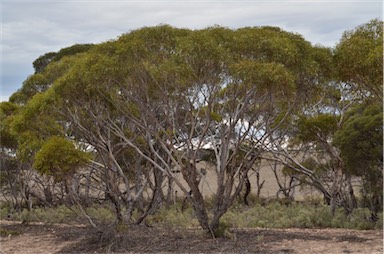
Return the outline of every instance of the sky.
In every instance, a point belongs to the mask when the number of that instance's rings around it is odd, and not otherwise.
[[[145,26],[155,26],[161,24],[167,24],[181,28],[199,29],[217,25],[234,29],[248,26],[276,26],[290,32],[298,33],[313,44],[320,44],[324,46],[333,47],[338,43],[344,31],[350,30],[375,18],[383,19],[383,0],[377,0],[236,0],[213,0],[209,1],[197,0],[99,0],[0,0],[1,23],[0,88],[0,101],[5,101],[22,86],[23,81],[34,72],[32,64],[34,60],[48,52],[55,52],[65,47],[80,43],[100,43],[115,39],[120,35]]]

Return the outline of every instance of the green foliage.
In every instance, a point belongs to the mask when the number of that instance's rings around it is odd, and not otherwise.
[[[335,50],[335,59],[338,75],[341,81],[349,83],[354,86],[354,90],[361,91],[367,91],[381,103],[383,92],[382,88],[383,76],[383,23],[380,19],[375,19],[352,30],[345,32]]]
[[[43,72],[48,65],[53,62],[56,62],[62,59],[63,57],[68,56],[75,55],[79,53],[85,52],[92,48],[94,46],[91,44],[75,44],[75,45],[61,49],[59,52],[50,52],[43,55],[38,58],[33,62],[33,66],[36,74],[39,73]]]
[[[75,45],[71,47],[62,49],[57,53],[48,53],[41,57],[37,59],[34,63],[35,68],[37,68],[34,74],[28,77],[23,83],[23,85],[18,91],[11,95],[10,101],[19,104],[24,105],[35,95],[44,92],[53,85],[53,83],[67,72],[72,66],[76,59],[80,57],[78,53],[86,52],[90,49],[91,45],[86,44],[84,45]],[[40,65],[35,67],[35,64]]]
[[[338,124],[339,116],[331,114],[320,114],[316,116],[304,117],[304,116],[299,119],[297,123],[297,129],[296,138],[301,141],[306,142],[323,142],[329,140],[338,129]]]
[[[0,220],[2,220],[7,219],[7,218],[10,213],[10,206],[12,205],[8,205],[6,206],[5,207],[4,202],[1,203],[0,212]]]
[[[33,166],[40,173],[54,176],[56,180],[61,181],[67,177],[75,173],[77,169],[81,166],[85,164],[91,159],[91,154],[78,150],[72,142],[62,137],[53,136],[44,143],[39,151],[37,152]]]
[[[20,104],[24,104],[34,96],[35,94],[40,93],[46,90],[47,90],[50,85],[50,84],[45,75],[44,75],[40,73],[29,76],[23,83],[23,85],[21,89],[20,89],[10,97],[10,101],[13,102]]]
[[[238,51],[242,53],[244,57],[260,61],[279,62],[291,69],[297,68],[304,61],[307,59],[306,50],[310,49],[310,44],[307,42],[299,35],[283,31],[282,29],[275,27],[249,27],[236,30],[235,42],[232,46]],[[296,61],[292,59],[298,59]]]
[[[383,162],[383,144],[382,142],[383,130],[382,126],[383,122],[383,109],[381,104],[361,104],[351,108],[346,117],[346,120],[341,130],[336,133],[334,142],[340,149],[342,157],[346,165],[346,168],[353,174],[361,176],[378,168],[382,168]]]
[[[0,105],[0,141],[1,147],[3,147],[11,149],[15,149],[17,146],[17,141],[16,136],[11,130],[11,123],[13,119],[19,108],[16,104],[9,102],[1,102]]]
[[[21,161],[31,161],[33,156],[40,148],[45,139],[53,135],[61,135],[63,126],[58,123],[58,119],[50,109],[51,104],[54,99],[54,95],[50,89],[46,92],[37,94],[23,107],[12,117],[12,121],[10,123],[10,128],[11,134],[17,137],[18,148],[17,153],[18,159]]]
[[[35,73],[38,73],[43,71],[46,67],[55,57],[57,53],[53,52],[48,52],[38,58],[33,62],[33,66],[35,70]]]
[[[363,194],[367,200],[368,206],[375,213],[382,210],[383,204],[383,138],[383,108],[382,104],[372,103],[367,103],[369,102],[352,107],[346,116],[346,120],[342,128],[335,135],[334,143],[340,150],[342,159],[344,160],[346,170],[351,174],[361,176],[363,180]]]
[[[0,119],[3,121],[6,117],[11,115],[18,111],[19,106],[11,102],[1,102],[0,105]]]
[[[273,62],[269,63],[249,61],[242,61],[233,66],[234,72],[234,77],[238,79],[243,81],[247,88],[245,92],[251,89],[255,86],[258,92],[262,93],[267,91],[276,94],[281,93],[281,96],[287,96],[295,89],[294,77],[290,71],[282,64]]]

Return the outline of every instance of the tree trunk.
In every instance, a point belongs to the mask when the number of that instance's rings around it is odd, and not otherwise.
[[[142,223],[147,216],[152,214],[158,209],[159,205],[162,201],[163,197],[162,187],[163,179],[164,178],[162,172],[157,170],[154,170],[154,175],[155,185],[152,189],[153,192],[151,201],[146,211],[137,219],[136,224],[138,224]]]
[[[182,173],[184,178],[188,184],[191,189],[192,194],[190,198],[192,199],[192,204],[198,220],[200,225],[204,230],[208,230],[210,231],[208,215],[205,205],[204,199],[199,189],[199,185],[200,179],[199,175],[197,174],[197,170],[193,165],[189,164],[181,170]]]
[[[196,215],[200,225],[204,230],[210,230],[209,223],[208,215],[206,209],[204,202],[204,199],[200,192],[200,191],[193,190],[196,188],[192,188],[193,202],[194,211],[196,212]]]
[[[262,189],[265,182],[265,180],[263,180],[260,184],[260,174],[257,170],[256,175],[256,181],[257,191],[256,196],[259,197],[260,197],[261,189]]]
[[[115,212],[115,216],[118,223],[122,223],[123,219],[119,197],[118,181],[116,175],[113,171],[113,165],[111,162],[110,166],[105,173],[105,175],[106,179],[105,179],[107,191],[106,189],[106,197],[110,200],[113,205]]]
[[[248,175],[246,175],[244,180],[245,182],[245,186],[246,188],[245,193],[243,198],[245,205],[249,206],[249,204],[247,198],[251,191],[251,185],[249,180]]]
[[[351,212],[358,206],[356,198],[354,194],[354,192],[351,180],[351,176],[349,175],[347,175],[347,179],[346,179],[348,187],[349,201],[349,208]]]
[[[138,195],[136,201],[135,200],[136,206],[140,212],[144,213],[144,199],[141,190],[143,187],[142,179],[141,178],[143,174],[142,171],[141,160],[137,160],[136,164],[135,165],[135,194]]]

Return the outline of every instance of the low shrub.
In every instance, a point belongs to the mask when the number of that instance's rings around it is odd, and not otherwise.
[[[99,206],[93,205],[95,206],[88,207],[86,210],[87,214],[95,221],[102,224],[107,224],[112,222],[115,220],[115,216],[113,212],[109,207],[100,205]]]
[[[10,213],[9,208],[5,207],[1,207],[0,210],[0,218],[1,220],[6,219],[9,217]]]
[[[37,208],[30,211],[25,209],[20,213],[15,213],[11,215],[12,219],[20,221],[29,222],[43,222],[47,224],[60,223],[71,223],[78,220],[77,213],[73,210],[65,206],[60,206],[53,208]]]
[[[249,207],[245,210],[236,206],[232,207],[222,218],[221,220],[235,228],[249,227],[248,228],[258,227],[273,228],[288,228],[292,227],[307,228],[327,228],[325,227],[336,228],[363,229],[380,229],[382,226],[383,216],[381,212],[379,215],[378,221],[374,222],[368,220],[370,213],[368,209],[363,208],[355,209],[352,214],[346,215],[343,209],[340,208],[336,209],[335,215],[332,215],[331,210],[329,207],[320,203],[312,204],[294,202],[288,206],[279,202],[269,201],[268,203],[256,204],[252,207]]]
[[[230,231],[231,228],[231,224],[224,222],[220,222],[219,227],[216,229],[214,233],[215,237],[219,237],[232,238],[233,236],[233,235]]]
[[[362,230],[375,229],[380,225],[380,229],[382,225],[382,213],[378,215],[378,219],[377,221],[373,221],[371,217],[371,212],[366,208],[356,208],[358,209],[354,209],[352,213],[348,216],[347,221],[347,222],[344,226],[345,228],[358,229]]]
[[[199,223],[194,215],[193,209],[190,207],[186,208],[182,213],[180,207],[180,204],[176,204],[167,208],[165,207],[160,208],[156,213],[147,217],[147,223],[152,224],[159,223],[165,225],[174,226],[178,226],[186,228],[193,227],[198,227]]]
[[[230,236],[229,228],[289,228],[293,227],[304,228],[337,228],[360,229],[364,230],[369,229],[382,229],[383,221],[383,213],[379,213],[376,222],[370,218],[371,215],[369,210],[365,208],[359,208],[354,210],[351,214],[347,215],[342,208],[337,208],[333,216],[330,207],[320,203],[293,202],[288,205],[277,200],[260,200],[251,206],[246,206],[241,203],[234,204],[221,219],[217,235]],[[80,222],[87,223],[81,213],[74,208],[69,208],[65,206],[59,206],[55,208],[37,208],[32,211],[25,210],[11,215],[12,219],[28,222],[38,221],[46,223],[76,223]],[[157,224],[174,227],[193,228],[198,228],[199,224],[192,207],[187,206],[182,213],[181,208],[182,202],[178,202],[170,207],[162,207],[154,215],[149,215],[146,219],[146,224]],[[86,209],[87,213],[93,220],[99,224],[112,224],[115,220],[115,215],[109,206],[95,205]],[[9,213],[9,209],[3,206],[0,210],[0,215],[2,219],[7,217]],[[133,217],[141,215],[133,213]]]
[[[35,215],[38,217],[39,221],[41,221],[47,224],[60,223],[70,223],[78,221],[78,216],[76,210],[74,210],[66,206],[62,205],[52,209],[38,208],[34,210]]]

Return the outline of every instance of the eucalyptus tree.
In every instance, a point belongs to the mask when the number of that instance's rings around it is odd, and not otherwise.
[[[372,118],[366,126],[360,127],[373,135],[381,135],[378,128],[376,134],[373,133],[373,129],[378,119],[376,113],[361,113],[364,107],[381,101],[382,87],[382,56],[382,22],[374,20],[367,24],[360,26],[353,30],[345,32],[340,42],[335,48],[333,57],[325,48],[320,48],[313,54],[322,61],[318,62],[327,75],[322,75],[328,79],[316,83],[320,85],[311,89],[313,96],[308,96],[307,103],[297,111],[292,119],[291,125],[284,129],[289,139],[289,147],[284,147],[278,144],[274,147],[275,151],[273,159],[283,164],[290,173],[301,181],[311,185],[324,194],[327,203],[331,204],[332,212],[337,206],[342,206],[349,213],[358,205],[354,193],[350,179],[354,175],[362,176],[361,171],[358,175],[352,170],[350,161],[352,154],[347,148],[358,150],[363,144],[356,142],[363,131],[350,135],[345,134],[352,131],[351,119],[367,119],[370,115]],[[380,156],[376,156],[376,166],[366,171],[364,178],[369,179],[368,175],[380,175]],[[382,150],[381,146],[374,145],[372,138],[367,140],[369,149]],[[355,108],[360,108],[356,116],[351,117]],[[380,182],[371,182],[375,186],[379,186]],[[379,197],[372,191],[371,196]],[[371,105],[377,110],[381,108]]]
[[[15,105],[16,109],[4,122],[7,133],[1,133],[6,137],[12,137],[13,143],[11,154],[12,159],[17,161],[18,169],[17,178],[21,186],[25,186],[19,191],[24,197],[31,196],[43,203],[47,205],[52,205],[53,201],[52,195],[55,184],[49,180],[38,177],[32,168],[33,158],[36,153],[40,148],[43,142],[53,135],[62,135],[62,129],[58,123],[59,119],[52,112],[48,112],[45,104],[50,95],[42,95],[53,83],[53,82],[67,71],[68,67],[67,59],[63,59],[62,62],[53,64],[48,68],[27,78],[23,83],[23,87],[11,96],[8,105]],[[41,187],[41,191],[45,194],[45,199],[39,196],[36,191],[37,186]],[[28,207],[32,208],[32,199],[28,197]],[[2,139],[2,149],[6,146],[8,142],[3,143]]]
[[[378,19],[374,19],[365,24],[359,26],[352,30],[346,31],[337,45],[334,52],[335,58],[336,68],[338,75],[338,79],[350,88],[351,92],[356,96],[359,95],[365,97],[373,98],[380,103],[382,103],[383,95],[383,22]]]
[[[57,99],[50,107],[65,120],[66,132],[68,136],[83,144],[88,145],[95,155],[88,169],[93,178],[99,180],[92,182],[93,190],[101,189],[104,193],[106,200],[110,201],[115,211],[117,223],[128,223],[131,219],[132,211],[136,208],[145,209],[143,193],[149,186],[150,176],[157,173],[146,167],[146,163],[142,161],[135,151],[125,144],[120,137],[115,135],[111,128],[111,124],[118,126],[122,129],[130,141],[136,144],[144,150],[146,149],[141,137],[135,133],[135,124],[127,120],[126,117],[114,102],[122,94],[118,85],[128,70],[121,68],[120,55],[116,53],[116,42],[109,42],[96,46],[80,58],[75,60],[73,65],[62,78],[56,80],[51,89]],[[162,182],[156,182],[154,189],[161,189]],[[141,221],[148,213],[142,211]],[[82,91],[75,94],[74,91]],[[153,195],[157,194],[156,190]]]
[[[138,206],[145,190],[151,188],[150,199],[138,222],[155,210],[162,199],[164,180],[176,184],[192,203],[197,218],[202,228],[215,234],[219,228],[219,221],[238,196],[247,180],[249,171],[255,167],[259,158],[264,157],[288,164],[293,155],[284,148],[292,133],[289,124],[297,120],[300,112],[308,113],[316,97],[322,104],[325,98],[318,93],[330,79],[330,50],[318,47],[314,47],[300,36],[274,27],[257,27],[234,30],[220,27],[214,27],[194,31],[163,26],[139,29],[123,35],[116,40],[94,46],[87,52],[53,61],[28,81],[33,88],[35,83],[42,88],[23,109],[14,123],[14,129],[26,137],[36,133],[35,137],[29,137],[37,142],[26,142],[28,138],[19,140],[19,144],[25,144],[37,168],[49,173],[57,171],[59,179],[66,172],[73,176],[72,168],[93,172],[99,188],[103,188],[106,198],[113,204],[117,221],[123,223],[130,219],[132,211]],[[80,152],[68,153],[70,163],[73,155],[78,158],[68,167],[57,166],[54,161],[46,167],[38,163],[48,153],[46,147],[52,147],[52,136],[58,136],[74,142],[78,146],[88,146],[94,156],[84,167],[84,154]],[[207,160],[201,154],[207,151],[218,181],[211,208],[206,203],[199,184],[204,175],[198,165],[201,160]],[[68,148],[73,146],[61,139],[54,142],[63,143]],[[307,169],[297,166],[296,171],[307,173]],[[176,172],[180,172],[186,185],[179,179]],[[319,183],[319,179],[314,178],[314,184]],[[38,116],[39,122],[31,121]]]
[[[116,42],[119,65],[126,73],[113,82],[113,98],[107,99],[125,115],[127,121],[135,124],[135,130],[145,141],[149,149],[143,150],[131,140],[131,134],[127,135],[119,123],[111,121],[106,123],[115,134],[158,170],[171,177],[191,201],[202,228],[214,232],[218,229],[221,216],[226,212],[240,192],[248,173],[260,155],[261,149],[273,140],[279,139],[274,132],[288,117],[291,111],[308,89],[315,85],[322,76],[319,60],[312,53],[312,46],[300,36],[269,27],[240,29],[235,31],[219,27],[214,27],[197,31],[188,31],[162,26],[153,28],[144,28],[123,36]],[[210,209],[206,205],[199,186],[199,181],[202,177],[197,165],[201,158],[198,152],[208,147],[214,154],[214,170],[217,175],[217,189],[210,219]],[[175,168],[180,171],[188,185],[188,189],[179,182],[173,174]]]
[[[23,182],[26,184],[31,195],[40,202],[46,205],[53,205],[63,202],[66,194],[77,193],[72,191],[69,182],[74,179],[73,174],[63,177],[65,169],[74,167],[73,161],[81,158],[80,147],[78,142],[76,142],[76,147],[67,146],[66,150],[55,149],[51,151],[45,147],[51,148],[55,146],[60,148],[60,140],[51,137],[61,137],[69,140],[73,139],[68,131],[68,122],[52,106],[60,97],[51,88],[55,82],[67,73],[78,56],[67,57],[62,54],[60,61],[55,61],[45,67],[42,71],[31,76],[23,83],[23,87],[17,92],[11,96],[10,101],[15,102],[19,106],[19,110],[12,117],[9,123],[9,128],[16,141],[14,156],[23,165],[23,170],[19,172],[19,178],[26,174],[30,177]],[[73,152],[71,160],[62,160],[58,163],[56,158],[48,152],[56,152],[60,158],[65,158],[65,154],[70,153],[72,148]],[[63,187],[63,194],[60,198],[59,191]],[[39,194],[44,193],[44,198]],[[70,163],[65,166],[65,162]],[[50,170],[47,169],[52,166]]]
[[[335,134],[335,140],[334,145],[340,149],[340,153],[345,165],[345,171],[349,174],[361,177],[362,181],[362,194],[364,201],[371,210],[375,218],[377,212],[383,208],[382,197],[383,190],[382,181],[383,170],[382,121],[383,107],[382,103],[383,95],[383,22],[377,19],[375,19],[352,30],[345,32],[335,50],[335,60],[337,68],[337,78],[351,93],[344,99],[350,101],[351,106],[345,114],[345,118],[341,127]]]
[[[304,168],[300,158],[308,148],[300,147],[288,147],[287,145],[292,142],[294,136],[301,132],[300,129],[295,135],[294,123],[302,116],[313,114],[318,109],[326,107],[325,102],[329,93],[329,84],[332,80],[332,55],[330,49],[317,46],[313,47],[296,34],[286,34],[277,38],[272,35],[280,33],[279,29],[267,27],[256,33],[250,29],[242,29],[242,34],[238,37],[243,43],[237,43],[238,47],[245,47],[241,56],[250,59],[256,59],[260,63],[264,63],[264,66],[260,65],[257,67],[265,71],[265,76],[272,80],[268,84],[275,84],[275,93],[263,104],[267,106],[262,117],[263,126],[262,130],[268,138],[260,145],[266,153],[262,153],[262,158],[283,165],[290,166],[296,164],[301,166],[293,167],[292,176],[307,175],[307,183],[315,187],[327,196],[329,195],[323,183],[315,173],[315,169]],[[290,75],[282,75],[278,67]],[[284,86],[291,86],[290,90],[283,90]],[[260,82],[260,76],[254,79]],[[251,75],[258,72],[250,72]],[[253,32],[253,37],[249,34]],[[267,66],[266,61],[269,61]]]
[[[25,106],[21,107],[12,120],[11,125],[11,130],[15,136],[17,141],[16,158],[26,166],[24,172],[31,176],[33,180],[29,183],[34,183],[34,187],[29,189],[36,191],[36,188],[40,188],[42,193],[44,193],[44,197],[39,197],[41,196],[33,194],[40,202],[48,205],[52,205],[57,202],[60,198],[54,195],[57,185],[51,177],[45,178],[40,178],[35,172],[32,166],[34,161],[34,157],[41,147],[45,140],[54,135],[62,135],[62,127],[56,122],[55,115],[46,111],[47,107],[42,104],[45,100],[46,97],[41,93],[35,95]]]
[[[361,177],[363,183],[361,187],[361,191],[363,199],[363,206],[368,206],[376,218],[378,212],[382,209],[383,205],[383,147],[382,140],[383,132],[382,128],[383,118],[383,109],[381,104],[370,104],[364,103],[353,107],[347,112],[345,121],[342,128],[335,134],[335,144],[340,150],[341,157],[345,164],[345,169],[347,173]]]
[[[363,199],[368,205],[375,218],[378,211],[382,209],[383,204],[382,199],[383,188],[382,184],[383,166],[383,150],[381,138],[382,136],[382,121],[383,107],[382,103],[383,95],[383,21],[374,19],[349,31],[346,31],[335,49],[335,59],[337,74],[337,80],[343,84],[349,90],[350,94],[345,96],[345,100],[350,102],[350,107],[346,112],[341,128],[335,134],[335,140],[334,145],[339,148],[341,157],[344,163],[346,173],[360,177],[362,180],[362,193]]]
[[[334,81],[335,73],[333,70],[332,55],[330,50],[325,48],[315,48],[314,54],[321,59],[323,75],[323,79],[314,81],[316,85],[312,87],[311,92],[305,99],[304,104],[299,104],[297,108],[290,117],[288,125],[283,125],[278,130],[279,135],[283,135],[287,138],[285,144],[273,142],[271,149],[272,159],[283,165],[283,171],[300,182],[311,186],[323,194],[326,203],[331,205],[331,211],[335,211],[336,206],[342,206],[349,214],[356,206],[356,200],[351,181],[351,175],[346,172],[343,160],[338,149],[333,143],[334,136],[342,127],[345,118],[345,114],[351,105],[351,101],[343,99],[348,97],[349,90],[344,85]]]
[[[2,199],[6,201],[19,211],[22,206],[21,203],[25,201],[30,205],[30,200],[24,179],[21,175],[21,171],[24,165],[17,158],[16,153],[18,145],[16,136],[11,132],[11,123],[15,115],[19,109],[19,106],[10,102],[1,102],[0,105],[0,160],[1,165],[0,180]]]

